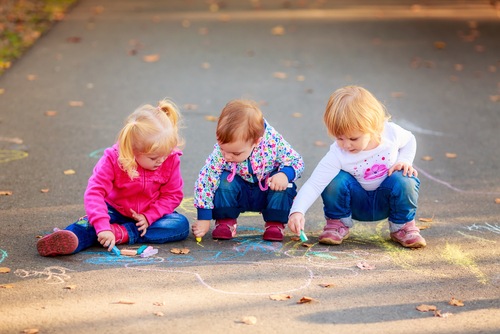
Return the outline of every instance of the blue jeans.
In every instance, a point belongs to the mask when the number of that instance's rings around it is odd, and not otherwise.
[[[363,221],[376,221],[388,218],[391,223],[398,224],[404,224],[413,220],[417,209],[417,204],[420,181],[414,177],[403,176],[403,171],[396,171],[390,176],[386,178],[376,190],[370,191],[364,190],[356,179],[351,175],[345,171],[341,171],[330,183],[325,189],[321,195],[323,200],[325,217],[329,219],[340,219],[348,228],[353,226],[352,219]]]
[[[108,213],[110,217],[110,224],[119,224],[125,226],[129,236],[129,244],[142,243],[163,243],[182,240],[186,239],[189,233],[189,223],[186,217],[176,212],[164,216],[151,224],[147,229],[146,233],[142,238],[140,235],[142,231],[138,231],[138,227],[135,225],[136,221],[131,218],[124,216],[108,204]],[[73,253],[76,253],[92,245],[97,242],[97,237],[95,229],[89,222],[86,215],[65,229],[73,232],[78,238],[79,244],[77,248]]]
[[[289,213],[293,200],[297,193],[296,186],[293,182],[291,187],[284,191],[274,191],[269,188],[265,191],[261,191],[257,183],[250,183],[243,180],[240,176],[236,175],[232,182],[228,182],[227,178],[231,173],[225,170],[220,177],[220,184],[214,195],[214,208],[212,212],[213,219],[234,219],[238,218],[239,214],[246,211],[261,212],[265,222],[276,222],[287,223]],[[277,173],[275,172],[270,175]]]

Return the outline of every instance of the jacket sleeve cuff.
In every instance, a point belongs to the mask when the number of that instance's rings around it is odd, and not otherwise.
[[[198,208],[197,211],[197,219],[200,220],[212,220],[212,209],[204,209]]]
[[[97,221],[92,223],[92,225],[94,228],[96,232],[96,235],[101,232],[104,231],[108,230],[111,231],[110,222],[104,219],[101,219]]]
[[[295,170],[290,166],[286,166],[281,169],[280,172],[282,172],[286,174],[288,178],[288,181],[291,182],[294,180],[295,176]]]

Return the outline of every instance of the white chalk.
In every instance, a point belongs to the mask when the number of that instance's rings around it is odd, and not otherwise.
[[[140,255],[142,258],[151,256],[152,255],[156,254],[158,253],[158,249],[154,249],[150,251],[145,251]]]

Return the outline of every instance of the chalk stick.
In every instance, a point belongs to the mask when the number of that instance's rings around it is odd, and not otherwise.
[[[137,251],[136,250],[132,250],[124,249],[126,250],[121,250],[121,255],[129,256],[133,256],[137,255]]]
[[[144,245],[142,246],[137,250],[137,254],[139,255],[144,251],[146,250],[148,246]]]
[[[202,238],[200,237],[196,237],[196,241],[199,242],[203,241],[202,240]]]
[[[152,246],[148,246],[143,252],[143,253],[149,251],[153,250],[153,247]]]
[[[142,258],[151,256],[152,255],[156,254],[158,253],[158,249],[154,249],[150,251],[145,251],[140,255]]]
[[[115,255],[120,256],[121,254],[120,250],[115,246],[113,246],[112,251]]]
[[[306,235],[302,229],[301,232],[300,237],[303,242],[307,241],[308,239]]]

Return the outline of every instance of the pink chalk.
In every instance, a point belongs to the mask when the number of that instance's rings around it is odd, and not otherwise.
[[[150,251],[154,249],[152,246],[148,246],[143,252],[145,252]]]
[[[145,250],[143,253],[142,252],[140,256],[143,258],[145,257],[149,257],[150,256],[158,253],[158,249],[154,249],[149,251]]]

